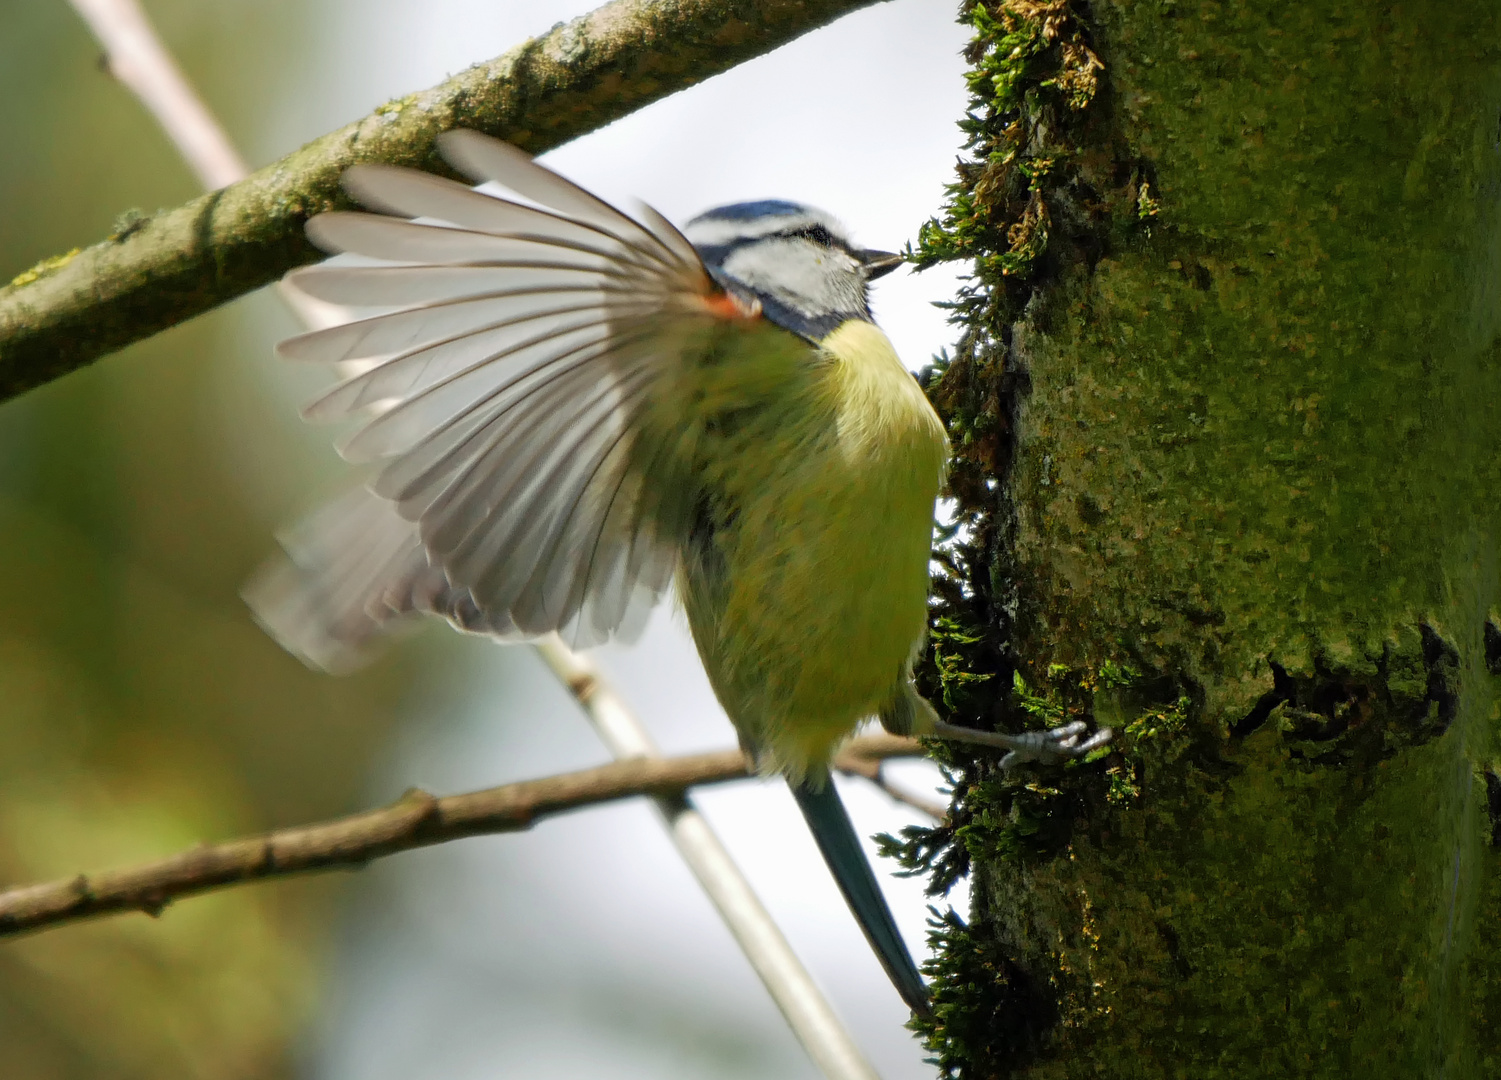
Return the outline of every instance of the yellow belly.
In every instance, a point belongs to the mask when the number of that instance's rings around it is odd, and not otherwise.
[[[695,638],[718,697],[743,735],[762,752],[764,765],[799,776],[827,761],[839,741],[891,699],[924,632],[933,510],[948,449],[937,416],[879,328],[852,320],[825,340],[819,378],[803,392],[818,400],[786,404],[776,415],[808,429],[788,439],[770,438],[778,447],[774,459],[740,472],[733,520],[714,537],[724,576],[713,590],[686,572],[681,587]]]

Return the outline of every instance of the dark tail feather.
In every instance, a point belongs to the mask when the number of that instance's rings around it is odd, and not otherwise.
[[[888,976],[910,1009],[919,1016],[931,1017],[931,1005],[925,984],[901,937],[847,812],[830,777],[820,787],[789,781],[789,785],[834,878]]]

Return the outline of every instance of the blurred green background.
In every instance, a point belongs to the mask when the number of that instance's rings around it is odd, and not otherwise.
[[[351,679],[332,680],[301,670],[252,624],[236,591],[268,548],[271,530],[309,505],[306,490],[289,490],[289,477],[337,474],[325,433],[307,431],[257,368],[271,363],[270,344],[294,328],[273,297],[261,295],[196,320],[0,408],[0,874],[5,884],[51,878],[155,856],[195,843],[350,810],[399,703],[407,665],[391,662]],[[265,1078],[289,1074],[288,1045],[312,1006],[336,877],[236,890],[181,905],[160,921],[132,915],[12,942],[0,950],[0,1072],[10,1080],[85,1077]],[[7,280],[38,260],[103,237],[122,210],[169,207],[195,195],[194,181],[137,103],[100,70],[98,50],[73,10],[60,0],[10,0],[0,5],[0,275]],[[305,66],[309,5],[279,1],[209,4],[164,0],[148,6],[187,73],[254,163],[275,156],[258,119],[287,111],[296,88],[287,76]]]

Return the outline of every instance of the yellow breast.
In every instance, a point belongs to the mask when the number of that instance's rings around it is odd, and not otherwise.
[[[948,452],[937,415],[883,333],[870,322],[849,321],[820,343],[826,356],[818,379],[803,391],[819,400],[785,403],[786,423],[807,423],[809,437],[785,440],[783,458],[747,472],[748,484],[737,493],[738,514],[718,540],[727,572],[722,605],[714,613],[688,611],[711,679],[733,722],[767,754],[767,765],[797,775],[827,761],[837,743],[890,699],[925,629],[933,509]]]

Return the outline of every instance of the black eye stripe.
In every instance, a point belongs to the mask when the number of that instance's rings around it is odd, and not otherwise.
[[[827,247],[835,246],[835,239],[829,231],[821,225],[813,225],[780,234],[789,238],[805,238]]]

